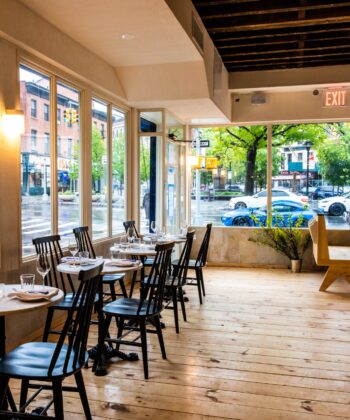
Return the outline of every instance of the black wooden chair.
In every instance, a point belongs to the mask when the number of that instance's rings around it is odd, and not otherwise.
[[[138,231],[136,227],[136,224],[134,220],[129,220],[131,221],[127,221],[123,222],[124,227],[127,234],[129,228],[133,228],[134,232],[136,238],[140,238],[139,232]],[[153,258],[147,257],[135,257],[134,255],[134,258],[138,258],[142,261],[143,267],[152,267],[154,261]],[[132,297],[134,288],[136,282],[140,282],[137,279],[137,272],[134,272],[132,277],[129,295],[130,299]]]
[[[125,276],[120,274],[109,274],[102,276],[102,291],[103,289],[103,285],[109,286],[110,293],[103,291],[103,293],[108,299],[113,301],[116,300],[117,296],[127,297],[127,294],[124,281]],[[96,258],[96,255],[93,246],[92,242],[89,235],[88,226],[81,226],[83,227],[74,228],[73,231],[78,247],[78,251],[88,251],[91,258]],[[119,282],[121,293],[116,293],[115,288],[115,282]]]
[[[90,322],[102,265],[85,271],[80,271],[78,278],[79,282],[72,304],[69,309],[63,329],[57,343],[41,342],[34,342],[21,345],[10,352],[0,361],[0,419],[26,418],[35,419],[39,418],[64,420],[63,395],[62,391],[79,392],[86,419],[92,419],[81,370],[87,359],[86,349]],[[9,380],[13,378],[21,380],[20,405],[18,413],[5,410],[6,403],[5,398],[7,392]],[[43,389],[53,391],[53,399],[41,410],[40,414],[24,414],[27,407]],[[62,386],[64,379],[71,375],[75,376],[76,386]],[[47,417],[47,411],[54,403],[55,417]],[[28,398],[28,389],[34,389],[37,391],[32,396]]]
[[[184,321],[187,322],[187,318],[185,304],[183,286],[186,285],[187,274],[190,257],[195,231],[191,231],[187,233],[186,240],[176,267],[174,267],[171,274],[167,276],[165,286],[165,298],[164,300],[168,302],[165,306],[165,309],[172,309],[174,312],[174,317],[176,333],[179,333],[178,306],[178,302],[180,302]],[[146,278],[144,283],[148,283],[148,278]],[[172,308],[170,305],[172,302]]]
[[[142,347],[144,374],[145,379],[148,379],[147,333],[157,333],[163,359],[166,359],[166,355],[161,326],[160,321],[160,314],[163,308],[163,299],[167,272],[170,261],[174,243],[172,242],[166,244],[156,245],[156,255],[149,275],[147,284],[142,284],[140,291],[140,299],[134,299],[130,298],[124,299],[120,299],[104,306],[103,311],[105,315],[105,320],[104,331],[100,338],[99,347],[101,350],[105,341],[110,344],[115,343],[118,351],[120,344],[125,344],[135,346]],[[114,316],[118,322],[118,330],[116,339],[110,338],[109,331],[110,322]],[[135,331],[140,332],[140,336],[130,340],[126,340],[125,337]],[[156,328],[155,330],[146,329],[146,321],[151,321]],[[128,325],[124,325],[126,320],[132,321]],[[141,338],[141,343],[137,341]],[[124,328],[126,333],[123,335]]]
[[[56,267],[61,261],[63,254],[60,244],[60,235],[53,235],[34,239],[33,240],[33,244],[35,248],[37,255],[44,253],[48,255],[51,263],[51,268],[45,279],[45,284],[49,286],[61,289],[64,293],[64,299],[60,302],[49,307],[48,309],[46,321],[43,334],[43,340],[45,343],[48,339],[49,334],[61,334],[62,330],[52,330],[51,326],[54,313],[55,310],[66,311],[70,310],[74,301],[74,297],[76,292],[73,282],[70,275],[57,272]]]
[[[187,277],[187,285],[192,286],[197,286],[200,303],[201,304],[203,303],[202,296],[202,292],[205,297],[205,288],[203,274],[203,268],[206,264],[212,226],[212,223],[206,225],[206,231],[200,248],[197,256],[196,260],[189,260],[188,269],[194,270],[196,277]],[[179,260],[174,260],[172,264],[175,269],[178,266]]]

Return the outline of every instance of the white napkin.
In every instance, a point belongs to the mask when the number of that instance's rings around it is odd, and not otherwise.
[[[57,295],[59,291],[59,290],[55,288],[55,289],[44,291],[36,290],[30,291],[12,290],[14,291],[7,294],[8,298],[17,298],[21,300],[30,301],[38,300],[40,299],[47,300],[51,300],[51,298]]]
[[[121,260],[110,261],[105,264],[107,266],[127,267],[129,267],[138,264],[137,262],[132,261],[128,260],[124,260],[120,259]]]

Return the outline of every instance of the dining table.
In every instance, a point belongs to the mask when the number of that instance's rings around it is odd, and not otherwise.
[[[0,291],[0,359],[4,357],[6,353],[6,325],[5,318],[12,315],[16,315],[46,308],[57,303],[63,299],[64,295],[63,291],[50,287],[45,287],[45,291],[51,292],[56,289],[57,293],[49,299],[42,298],[37,300],[26,301],[20,300],[14,296],[8,297],[16,291],[23,291],[20,284],[9,284],[7,285],[3,285]],[[11,408],[11,409],[16,411],[16,407],[10,391],[8,388],[7,401]],[[34,286],[33,293],[35,289],[42,290],[42,286]]]
[[[84,263],[82,265],[78,258],[65,259],[56,267],[57,271],[75,276],[77,276],[81,270],[88,270],[97,265],[103,260],[103,265],[101,273],[101,280],[103,275],[112,274],[123,274],[140,271],[143,267],[142,261],[122,260],[115,260],[98,258],[96,259],[89,259]],[[96,376],[103,376],[107,374],[106,364],[108,360],[114,357],[129,361],[135,361],[139,360],[138,354],[133,352],[125,353],[110,346],[104,345],[103,349],[101,352],[97,343],[93,348],[89,350],[89,357],[94,360],[93,370]],[[98,319],[98,341],[102,342],[101,336],[104,334],[104,317],[102,309],[103,305],[103,284],[100,280],[98,295],[99,302]],[[97,362],[95,359],[98,357]]]

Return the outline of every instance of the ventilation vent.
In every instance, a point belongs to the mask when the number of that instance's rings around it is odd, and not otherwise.
[[[261,92],[256,92],[258,93],[253,93],[251,97],[251,104],[255,105],[259,105],[267,103],[266,102],[266,98],[265,94]]]
[[[202,54],[203,52],[204,44],[204,40],[203,31],[197,19],[198,19],[193,13],[192,18],[192,38],[196,45],[199,49]]]

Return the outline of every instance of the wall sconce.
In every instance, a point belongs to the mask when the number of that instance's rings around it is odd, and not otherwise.
[[[1,116],[0,122],[2,130],[5,136],[9,138],[15,138],[19,136],[24,133],[24,115],[23,111],[19,110],[11,109],[6,109],[5,113]]]

